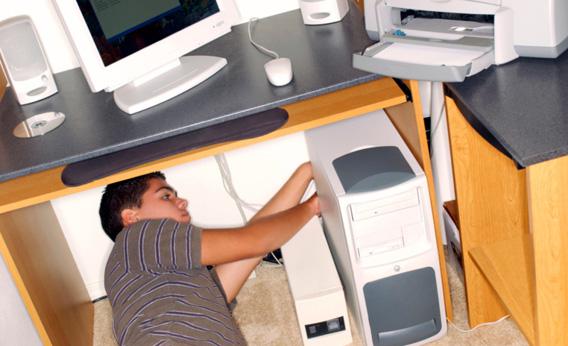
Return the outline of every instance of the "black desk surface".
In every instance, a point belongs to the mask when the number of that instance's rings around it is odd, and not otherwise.
[[[471,125],[483,136],[497,148],[513,159],[520,168],[563,156],[568,154],[568,52],[564,52],[559,58],[553,59],[521,58],[501,66],[494,66],[472,77],[468,77],[463,83],[447,83],[447,89]]]
[[[247,116],[255,113],[379,78],[379,76],[356,70],[351,67],[352,53],[360,51],[371,42],[366,35],[362,14],[353,5],[342,22],[319,26],[307,26],[303,24],[299,10],[289,12],[260,20],[256,25],[253,34],[256,41],[292,60],[294,72],[294,81],[285,87],[273,87],[267,82],[262,65],[270,58],[259,52],[249,43],[246,23],[233,28],[232,32],[192,53],[222,56],[228,59],[229,64],[206,82],[169,101],[131,116],[119,110],[113,101],[112,94],[103,92],[91,93],[80,70],[76,69],[60,73],[55,76],[59,91],[56,95],[23,107],[19,106],[10,87],[0,103],[0,181],[6,180],[137,146],[227,121]],[[15,138],[11,132],[17,124],[28,117],[48,111],[60,111],[66,115],[66,120],[59,128],[43,136],[26,139]]]

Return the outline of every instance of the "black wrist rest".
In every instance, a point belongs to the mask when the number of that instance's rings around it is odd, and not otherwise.
[[[134,147],[98,157],[70,164],[65,167],[61,175],[62,182],[67,186],[78,186],[119,172],[129,168],[162,158],[201,147],[213,144],[256,137],[270,133],[285,124],[288,119],[288,114],[284,109],[275,108],[245,117],[228,121],[179,135]]]

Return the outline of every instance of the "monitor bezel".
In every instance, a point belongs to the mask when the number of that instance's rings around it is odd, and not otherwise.
[[[55,6],[67,35],[90,88],[94,93],[103,90],[110,92],[170,63],[182,56],[231,31],[231,26],[237,22],[239,15],[233,0],[216,0],[220,11],[169,36],[115,62],[109,65],[105,66],[76,0],[54,0]]]

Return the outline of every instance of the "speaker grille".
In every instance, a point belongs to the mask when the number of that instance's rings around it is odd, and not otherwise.
[[[43,58],[43,54],[38,42],[35,32],[30,21],[23,19],[4,25],[0,24],[0,51],[7,71],[13,81],[22,81],[27,80],[44,72],[47,68],[46,64]]]

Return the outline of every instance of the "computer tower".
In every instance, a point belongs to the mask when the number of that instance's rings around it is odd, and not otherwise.
[[[346,298],[357,328],[366,344],[383,346],[421,344],[435,340],[445,335],[447,328],[437,247],[427,183],[424,173],[383,110],[311,130],[305,133],[322,212],[325,233],[346,294]]]

